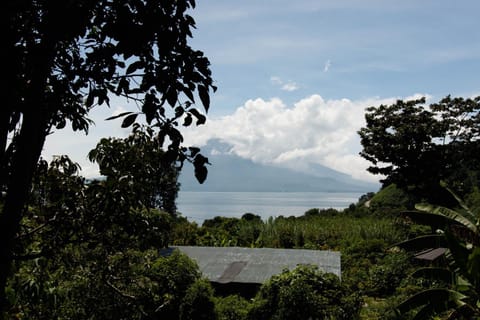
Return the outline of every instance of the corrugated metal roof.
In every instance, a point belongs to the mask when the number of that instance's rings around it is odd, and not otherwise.
[[[174,246],[169,250],[177,248],[184,253],[197,262],[201,271],[210,281],[222,283],[234,282],[243,283],[257,283],[262,284],[273,276],[280,273],[285,269],[293,269],[298,265],[317,265],[321,271],[336,274],[339,278],[341,275],[341,259],[340,252],[299,249],[248,248],[234,247],[208,247],[186,246]],[[168,250],[163,252],[168,255]]]
[[[431,248],[420,252],[414,255],[415,258],[418,259],[422,260],[433,261],[444,255],[447,250],[446,248]]]

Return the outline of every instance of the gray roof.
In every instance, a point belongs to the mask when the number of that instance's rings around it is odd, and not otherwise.
[[[322,272],[332,273],[340,277],[341,275],[341,261],[340,252],[298,249],[247,248],[235,247],[208,247],[186,246],[175,246],[171,248],[177,248],[182,252],[197,262],[201,271],[210,281],[222,283],[236,282],[239,283],[257,283],[262,284],[273,276],[280,273],[285,269],[293,269],[298,265],[317,265]]]
[[[429,261],[433,261],[437,259],[445,254],[448,248],[444,248],[440,247],[441,248],[431,248],[427,249],[415,254],[414,257],[417,259]]]

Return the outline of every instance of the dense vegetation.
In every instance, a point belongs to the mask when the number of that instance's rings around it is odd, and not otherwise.
[[[2,15],[4,75],[8,79],[0,115],[0,186],[2,206],[0,217],[0,311],[6,306],[5,288],[29,194],[31,183],[47,136],[71,123],[72,130],[88,132],[91,122],[87,115],[95,106],[108,105],[112,95],[136,105],[132,109],[110,119],[123,117],[122,127],[130,127],[139,118],[155,129],[155,135],[161,147],[168,142],[163,159],[165,163],[181,165],[186,159],[193,162],[197,179],[201,182],[207,177],[206,160],[196,148],[188,149],[181,145],[183,138],[177,127],[203,124],[207,118],[195,105],[195,99],[208,111],[210,103],[210,92],[215,90],[208,60],[201,51],[192,49],[189,44],[196,21],[187,13],[196,6],[194,0],[105,1],[87,0],[63,1],[37,0],[23,1],[7,0],[2,7]]]
[[[407,304],[418,293],[438,292],[452,285],[441,278],[421,277],[415,270],[424,265],[408,251],[401,249],[404,240],[417,238],[431,231],[419,220],[405,219],[404,214],[412,211],[416,197],[393,184],[388,185],[378,192],[364,195],[354,204],[343,210],[311,208],[301,216],[280,217],[264,220],[252,213],[246,213],[239,218],[213,217],[199,225],[170,210],[177,191],[177,169],[174,165],[157,167],[165,155],[161,149],[155,149],[155,139],[148,130],[138,127],[129,138],[102,140],[90,154],[92,161],[98,161],[105,178],[98,181],[87,181],[78,175],[78,166],[65,156],[56,158],[49,164],[42,160],[38,164],[26,213],[23,218],[14,253],[14,268],[7,284],[8,311],[6,318],[29,319],[59,319],[64,318],[107,319],[292,319],[308,313],[312,318],[358,319],[412,319],[418,310]],[[217,295],[209,282],[203,279],[197,265],[179,252],[168,257],[160,256],[159,249],[169,245],[232,246],[311,249],[340,251],[342,255],[342,279],[309,267],[286,270],[263,285],[252,300],[238,295],[230,296]],[[478,285],[473,267],[477,265],[477,257],[463,265],[473,286]],[[465,207],[477,208],[480,199],[478,191],[474,190],[466,198]],[[457,303],[466,301],[463,297],[467,292],[457,287]],[[475,288],[471,287],[469,298],[475,306]],[[132,170],[141,160],[143,170]],[[156,167],[157,174],[149,174]]]
[[[152,208],[148,197],[137,198],[138,188],[155,191],[159,185],[171,186],[172,181],[159,180],[147,181],[141,170],[127,175],[117,175],[114,170],[106,174],[106,180],[89,182],[78,176],[78,167],[66,157],[60,157],[47,166],[42,160],[39,165],[28,212],[22,222],[21,244],[15,250],[15,270],[8,283],[9,317],[21,319],[83,318],[96,319],[214,319],[293,319],[295,312],[310,310],[312,318],[335,314],[337,319],[370,318],[384,318],[392,312],[398,297],[420,289],[419,285],[409,283],[407,275],[412,266],[411,257],[401,252],[388,253],[388,248],[393,244],[417,235],[424,230],[405,223],[394,214],[386,215],[383,210],[390,209],[392,198],[403,199],[407,196],[400,190],[390,188],[376,194],[362,197],[359,202],[342,211],[331,209],[312,209],[299,217],[281,217],[264,221],[254,214],[248,213],[239,218],[216,217],[206,221],[200,226],[183,218]],[[160,257],[158,249],[170,244],[320,249],[342,251],[342,281],[330,274],[324,274],[317,269],[303,268],[287,271],[263,285],[253,301],[239,296],[217,296],[208,282],[203,279],[195,263],[178,253],[168,257]],[[127,146],[134,137],[115,142]],[[376,204],[374,209],[365,206],[366,202]],[[106,142],[102,141],[96,149],[98,153]],[[138,132],[134,134],[149,140],[144,133]],[[104,166],[114,168],[104,159]],[[360,308],[366,301],[369,307]]]
[[[312,208],[302,216],[263,219],[250,212],[239,218],[214,217],[198,225],[176,213],[177,177],[185,161],[192,161],[198,182],[206,180],[208,159],[201,155],[198,148],[182,146],[183,138],[177,126],[202,125],[207,117],[193,105],[197,98],[207,113],[211,90],[215,91],[207,57],[187,44],[196,21],[186,12],[195,7],[195,0],[57,1],[6,1],[2,15],[4,26],[5,76],[9,81],[0,115],[0,309],[3,319],[425,319],[429,318],[452,319],[480,317],[480,234],[479,203],[480,97],[469,99],[448,97],[427,106],[424,99],[368,108],[365,128],[360,129],[363,157],[372,163],[369,172],[386,175],[380,192],[366,195],[342,211]],[[177,251],[165,258],[158,249],[171,245],[237,246],[334,250],[342,252],[342,279],[312,267],[301,266],[271,277],[250,301],[239,295],[218,296],[192,260]],[[79,167],[66,156],[59,156],[49,163],[39,158],[46,136],[70,122],[73,130],[89,132],[88,112],[95,106],[107,104],[112,95],[137,103],[139,111],[129,111],[109,119],[123,118],[121,126],[133,128],[128,139],[103,138],[88,157],[99,165],[103,179],[89,182],[79,175]],[[447,250],[440,260],[422,266],[413,254],[421,249],[439,247]],[[143,114],[145,127],[135,122]]]

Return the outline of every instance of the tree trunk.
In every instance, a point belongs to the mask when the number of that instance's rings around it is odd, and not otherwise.
[[[7,304],[5,292],[6,284],[10,271],[15,237],[18,231],[28,197],[31,181],[45,141],[46,135],[46,119],[47,115],[41,112],[38,108],[31,108],[29,112],[24,114],[23,121],[13,160],[12,174],[8,180],[7,189],[7,193],[2,212],[0,216],[0,311],[5,311]]]

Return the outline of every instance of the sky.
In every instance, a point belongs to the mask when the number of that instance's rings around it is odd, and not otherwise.
[[[210,60],[213,74],[218,91],[213,95],[207,122],[204,126],[184,130],[185,145],[204,146],[210,139],[218,139],[232,146],[229,152],[257,162],[307,171],[312,164],[321,164],[365,181],[378,181],[381,177],[370,175],[366,170],[369,163],[358,155],[362,148],[357,132],[364,124],[364,111],[366,107],[393,103],[397,100],[425,96],[434,103],[447,95],[469,97],[480,95],[480,2],[476,0],[447,1],[443,0],[316,0],[245,0],[239,1],[197,0],[197,6],[191,13],[197,26],[190,43],[193,48],[203,51]],[[89,115],[95,122],[87,136],[64,128],[48,137],[42,156],[48,160],[55,154],[67,154],[82,167],[84,176],[97,176],[97,168],[85,158],[101,137],[125,137],[129,131],[120,128],[120,121],[104,121],[108,116],[133,108],[124,101],[112,99],[110,108],[100,107]]]

